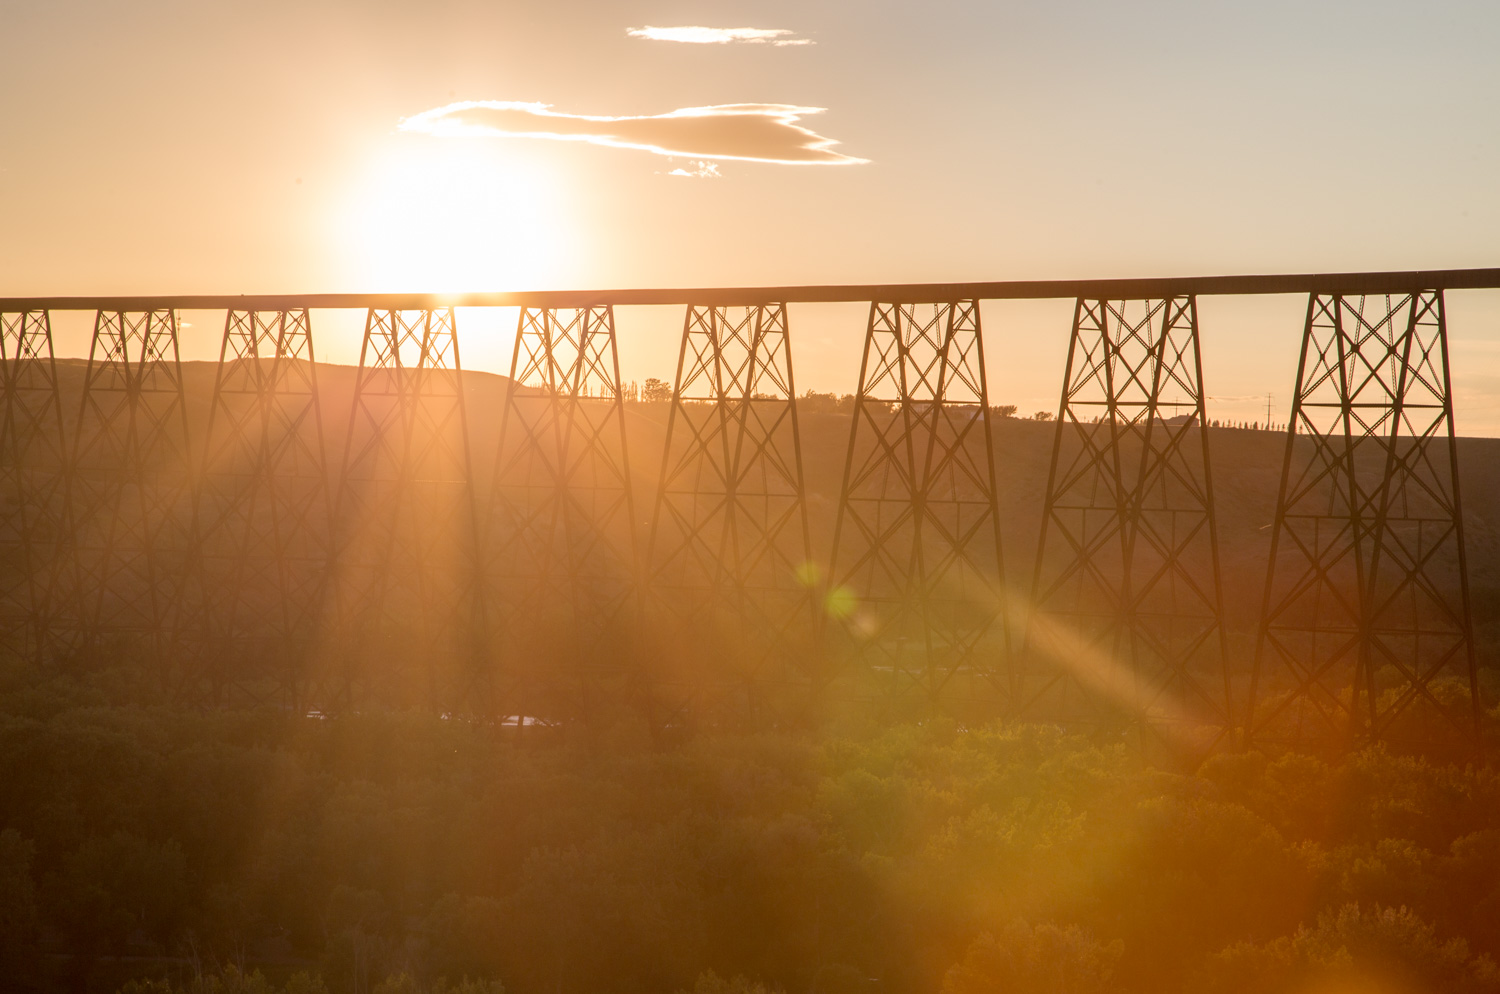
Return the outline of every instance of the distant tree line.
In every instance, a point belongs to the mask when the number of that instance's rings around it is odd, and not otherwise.
[[[798,412],[805,414],[852,414],[856,399],[854,394],[819,393],[810,389],[797,397]],[[631,383],[624,387],[624,398],[629,401],[652,403],[666,403],[672,400],[675,392],[671,383],[657,378],[648,378],[641,384]],[[1263,426],[1260,421],[1241,421],[1218,419],[1209,419],[1209,427],[1261,430]],[[1002,419],[1016,418],[1019,406],[1012,404],[990,406],[991,417]],[[1039,410],[1028,416],[1030,420],[1045,422],[1055,420],[1055,411]],[[1265,422],[1265,430],[1284,432],[1288,428],[1286,424]],[[866,401],[885,406],[881,401]]]

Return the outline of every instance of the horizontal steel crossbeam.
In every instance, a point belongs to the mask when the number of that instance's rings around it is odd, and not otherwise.
[[[403,294],[304,294],[0,297],[0,311],[194,309],[287,310],[302,308],[409,310],[430,310],[451,307],[513,306],[547,308],[581,308],[610,305],[752,306],[769,303],[866,303],[877,300],[893,304],[971,300],[1084,298],[1093,299],[1141,299],[1185,296],[1289,294],[1368,294],[1410,292],[1420,290],[1500,289],[1499,268],[1316,274],[1270,274],[1109,279],[988,281],[960,283],[814,285],[769,287],[675,288]]]

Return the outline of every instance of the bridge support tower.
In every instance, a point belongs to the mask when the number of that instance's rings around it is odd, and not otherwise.
[[[67,536],[66,449],[59,387],[54,359],[50,314],[41,310],[0,313],[0,383],[5,394],[0,419],[0,648],[21,658],[37,659],[51,646],[50,593],[59,571],[59,553]]]
[[[1080,724],[1107,734],[1134,734],[1138,745],[1200,752],[1219,742],[1230,724],[1231,690],[1195,297],[1134,300],[1077,299],[1048,479],[1027,625],[1021,715]]]
[[[874,693],[899,711],[940,707],[971,718],[1006,712],[1011,705],[1007,615],[991,420],[978,301],[933,304],[872,303],[835,528],[826,611],[834,656],[855,662],[838,677],[856,697]]]
[[[454,311],[448,308],[410,311],[369,309],[335,501],[336,550],[334,643],[319,656],[335,664],[319,681],[319,705],[336,708],[361,699],[483,712],[490,706],[478,638],[477,531],[461,365]]]
[[[1419,741],[1430,747],[1446,736],[1458,747],[1475,745],[1481,714],[1449,375],[1446,321],[1442,291],[1418,290],[1379,296],[1314,293],[1310,298],[1287,440],[1255,656],[1255,672],[1244,724],[1249,741],[1340,747],[1378,740]]]
[[[670,710],[686,707],[708,720],[789,720],[805,706],[798,692],[812,677],[815,592],[810,577],[811,553],[787,311],[785,304],[771,303],[742,308],[689,306],[686,314],[649,541],[649,582],[663,647],[650,679],[658,706]]]
[[[192,454],[178,347],[178,318],[169,310],[97,312],[67,478],[72,526],[70,583],[58,607],[61,622],[72,634],[71,645],[87,652],[138,652],[146,663],[157,667],[164,686],[175,686],[180,676],[170,637],[193,544],[191,533]]]
[[[300,704],[304,669],[322,618],[324,580],[331,561],[330,490],[310,317],[306,309],[280,311],[230,310],[227,314],[205,438],[195,509],[197,548],[192,596],[180,621],[180,640],[192,648],[199,665],[190,692],[219,700]]]
[[[500,709],[520,715],[591,718],[596,704],[637,693],[631,646],[639,619],[636,525],[613,311],[608,305],[573,309],[521,308],[506,390],[485,541],[486,613]]]

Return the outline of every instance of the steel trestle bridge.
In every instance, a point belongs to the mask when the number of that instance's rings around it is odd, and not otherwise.
[[[517,720],[585,721],[625,700],[659,728],[681,721],[802,721],[839,701],[1048,721],[1201,750],[1226,741],[1355,744],[1432,728],[1477,745],[1482,712],[1450,386],[1445,290],[1500,288],[1500,268],[1443,271],[971,283],[493,293],[0,298],[0,647],[49,665],[88,665],[134,655],[185,701],[263,701],[332,713],[380,700]],[[1197,297],[1300,293],[1308,299],[1254,647],[1231,659],[1206,416]],[[1038,532],[1023,590],[1005,582],[993,409],[986,382],[981,300],[1072,298],[1074,314]],[[815,561],[796,392],[789,304],[862,301],[869,312],[828,561]],[[651,507],[637,507],[641,441],[620,375],[614,309],[675,304],[684,314],[677,375],[657,408],[660,466]],[[520,308],[497,451],[475,458],[455,307]],[[364,309],[362,354],[347,398],[319,382],[311,310]],[[177,351],[182,310],[224,311],[222,349],[207,410],[192,409]],[[95,311],[90,352],[77,397],[64,389],[52,341],[52,312]]]

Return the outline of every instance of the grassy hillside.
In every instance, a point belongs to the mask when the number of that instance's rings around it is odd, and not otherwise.
[[[1258,615],[1285,441],[1283,433],[1211,427],[1209,437],[1229,624],[1244,642]],[[1006,417],[995,421],[994,439],[1007,583],[1022,595],[1029,589],[1055,424]],[[1464,438],[1458,443],[1471,581],[1482,644],[1491,648],[1500,637],[1500,439]],[[850,415],[803,410],[801,432],[815,562],[828,562],[851,420]],[[640,541],[644,544],[657,484],[669,409],[667,403],[627,403],[628,441]],[[464,373],[474,477],[481,502],[488,495],[498,443],[506,378],[491,373]],[[336,477],[346,436],[355,374],[354,366],[320,365],[318,376],[330,474]],[[207,419],[215,373],[214,363],[183,363],[190,430],[201,433]],[[59,360],[68,432],[72,433],[84,368],[82,360]]]

